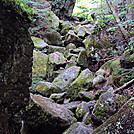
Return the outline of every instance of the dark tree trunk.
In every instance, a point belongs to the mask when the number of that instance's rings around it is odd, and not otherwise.
[[[29,102],[29,87],[31,86],[32,64],[32,58],[33,44],[31,40],[30,36],[28,32],[29,24],[30,24],[28,19],[26,15],[22,15],[23,13],[19,6],[15,5],[15,2],[11,2],[10,0],[2,0],[4,1],[0,1],[0,134],[19,134],[20,132],[22,117],[23,112],[24,114],[25,107]]]

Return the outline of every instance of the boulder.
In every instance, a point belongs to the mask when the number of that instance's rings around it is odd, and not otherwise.
[[[49,45],[48,47],[48,51],[49,55],[51,53],[60,52],[58,53],[63,53],[67,50],[66,49],[65,47],[57,46]]]
[[[26,113],[27,119],[27,127],[29,128],[29,132],[33,134],[43,134],[41,133],[50,134],[60,134],[68,127],[75,122],[76,122],[76,120],[73,113],[65,107],[55,103],[49,98],[43,97],[40,95],[35,95],[31,94],[31,98],[32,102],[27,108],[27,115]]]
[[[81,26],[83,25],[79,25],[75,28],[75,32],[76,32],[78,37],[84,37],[86,35],[86,31],[85,27]]]
[[[66,130],[63,134],[91,134],[93,130],[87,125],[84,125],[86,124],[79,122],[77,122],[75,123]]]
[[[31,38],[34,44],[34,47],[40,50],[41,50],[48,46],[48,44],[44,42],[45,41],[37,37],[32,36]]]
[[[86,70],[83,70],[80,74],[70,85],[67,91],[69,96],[72,98],[70,99],[73,99],[77,97],[78,97],[78,93],[81,91],[88,89],[92,84],[93,80],[93,76],[94,77],[92,72],[88,69],[84,69]]]
[[[121,134],[133,134],[134,132],[133,121],[134,123],[134,98],[129,99],[120,109],[118,109],[120,110],[108,119],[100,126],[94,130],[92,134],[109,134],[107,133],[112,134],[116,133]]]
[[[63,35],[67,34],[69,30],[72,30],[73,28],[73,26],[71,22],[67,21],[60,20],[62,21],[60,21],[61,25],[61,29],[60,33]]]
[[[90,59],[87,57],[86,50],[84,49],[82,49],[79,53],[77,61],[79,65],[83,66],[84,67],[88,67],[89,65],[88,60]]]
[[[49,82],[39,81],[37,84],[36,88],[37,89],[35,90],[44,96],[48,97],[53,93],[58,93],[62,92],[60,88],[53,84]]]
[[[106,80],[103,75],[97,75],[93,80],[93,86],[97,87],[97,86],[102,84],[102,82],[106,81]]]
[[[52,99],[56,102],[59,103],[63,102],[67,94],[68,93],[64,92],[62,93],[52,93],[50,97]]]
[[[50,32],[44,33],[43,40],[50,45],[53,45],[58,46],[62,44],[62,38],[60,34],[61,33],[59,33],[56,31],[52,31]]]
[[[76,117],[80,120],[82,120],[83,116],[88,112],[89,112],[89,104],[86,102],[82,101],[82,103],[81,103],[77,106],[76,113]]]
[[[49,64],[57,64],[55,65],[65,64],[66,63],[66,59],[62,53],[58,52],[54,52],[54,53],[49,54]]]
[[[64,70],[63,73],[60,74],[54,79],[53,84],[58,85],[56,86],[60,87],[63,91],[65,87],[69,86],[72,81],[77,77],[80,71],[80,67],[75,66],[71,66],[73,67],[70,67]]]
[[[68,103],[64,104],[64,106],[68,108],[70,110],[74,112],[75,112],[75,111],[77,107],[81,102],[79,101],[75,101]]]
[[[67,45],[70,43],[72,43],[76,45],[78,47],[82,45],[82,39],[81,39],[75,34],[73,30],[68,30],[70,31],[66,34],[64,44]]]
[[[96,103],[92,112],[93,117],[92,119],[96,125],[100,124],[99,125],[104,122],[111,116],[117,112],[126,101],[126,98],[124,96],[116,94],[113,93],[113,90],[109,90],[108,92],[104,93],[101,95]]]
[[[39,51],[35,51],[34,49],[33,54],[33,66],[32,71],[34,75],[36,75],[46,77],[48,64],[48,55],[45,54]]]

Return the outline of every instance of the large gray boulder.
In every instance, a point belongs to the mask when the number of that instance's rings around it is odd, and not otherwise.
[[[53,84],[57,85],[58,86],[59,86],[63,91],[65,87],[69,86],[72,81],[77,77],[80,71],[80,67],[75,66],[71,66],[73,67],[70,67],[64,70],[63,73],[60,74],[54,79]]]
[[[67,91],[71,98],[73,99],[77,97],[78,97],[78,93],[83,90],[87,90],[92,84],[93,80],[94,77],[92,72],[88,69],[84,69],[86,70],[83,70],[80,74],[70,85]]]
[[[35,95],[31,94],[31,99],[32,103],[28,105],[30,106],[28,107],[27,108],[27,115],[26,113],[27,121],[27,126],[32,134],[39,134],[43,133],[48,134],[60,134],[68,127],[72,124],[76,122],[76,120],[73,113],[65,107],[58,104],[54,103],[54,101],[49,98],[43,97],[40,95]]]

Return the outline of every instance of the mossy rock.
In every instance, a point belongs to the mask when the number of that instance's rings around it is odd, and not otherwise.
[[[88,61],[89,57],[87,57],[86,50],[84,49],[82,49],[79,54],[78,57],[77,61],[79,65],[83,66],[84,67],[88,67],[89,66]]]
[[[126,101],[127,100],[124,96],[115,94],[114,95],[113,91],[109,91],[105,93],[104,93],[100,96],[98,101],[96,103],[93,110],[93,114],[99,121],[103,123],[105,121],[111,116],[117,112]]]
[[[31,100],[31,105],[30,103],[28,107],[27,105],[27,111],[25,115],[27,120],[26,119],[27,125],[28,127],[30,132],[33,133],[35,132],[40,134],[43,132],[47,134],[60,134],[68,127],[72,124],[76,122],[76,118],[75,118],[73,113],[65,107],[58,104],[54,103],[54,101],[49,98],[43,97],[40,95],[36,95],[30,94]]]
[[[63,91],[57,86],[49,82],[39,81],[36,87],[36,91],[37,91],[44,96],[48,97],[53,93],[59,93]]]
[[[69,86],[72,81],[77,77],[79,73],[81,68],[76,66],[71,66],[73,67],[70,67],[66,69],[54,79],[53,84],[57,85],[58,86],[62,89],[63,89],[68,86]]]
[[[88,69],[84,69],[86,70],[83,70],[77,78],[77,79],[74,80],[70,85],[67,91],[69,95],[71,98],[72,99],[76,98],[77,96],[78,98],[78,94],[79,92],[89,88],[92,84],[94,76],[92,72]]]
[[[35,51],[34,49],[33,54],[33,64],[32,71],[34,75],[36,75],[46,77],[47,70],[48,64],[48,55],[45,54],[38,51]]]
[[[48,46],[48,44],[44,42],[45,41],[37,37],[32,36],[31,38],[34,44],[34,47],[37,48],[43,49],[44,48]]]

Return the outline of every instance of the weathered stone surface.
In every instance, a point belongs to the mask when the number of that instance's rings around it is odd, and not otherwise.
[[[88,60],[90,59],[87,57],[86,50],[84,49],[82,49],[79,54],[78,57],[77,61],[79,65],[83,66],[84,67],[88,67],[89,65]]]
[[[88,89],[92,84],[93,77],[94,77],[92,72],[88,69],[84,69],[86,70],[83,70],[77,78],[77,79],[74,80],[70,85],[67,91],[71,98],[73,99],[77,97],[78,96],[78,92],[79,92],[85,89]]]
[[[57,52],[64,53],[66,49],[65,48],[65,47],[56,46],[50,45],[48,47],[48,53],[52,53]]]
[[[48,62],[48,55],[45,54],[41,52],[37,51],[34,50],[33,53],[33,70],[32,71],[34,75],[42,76],[45,77],[47,72]]]
[[[49,98],[43,97],[40,95],[32,95],[31,93],[31,98],[33,102],[32,103],[27,109],[28,109],[27,114],[27,125],[29,129],[29,131],[33,134],[43,134],[41,133],[50,134],[60,134],[68,127],[75,122],[76,122],[76,120],[73,115],[75,115],[72,112],[65,107],[55,103]]]
[[[75,66],[71,66],[73,67],[68,68],[62,73],[57,76],[54,80],[53,83],[60,87],[62,89],[63,89],[69,85],[78,75],[80,71],[80,67]]]
[[[73,24],[72,26],[71,22],[67,21],[60,21],[61,25],[61,32],[59,32],[63,35],[67,34],[69,30],[72,30],[73,28]]]
[[[99,84],[105,81],[105,79],[103,75],[100,75],[96,76],[93,80],[93,86],[97,87]]]
[[[49,62],[52,64],[57,64],[55,65],[64,64],[66,63],[66,59],[63,54],[59,52],[54,52],[56,53],[51,53],[49,56]]]
[[[63,133],[64,134],[91,134],[92,133],[92,129],[87,126],[89,125],[86,125],[80,122],[76,122],[76,123],[69,127],[68,130]]]
[[[64,44],[67,45],[70,43],[73,43],[77,46],[81,46],[82,44],[82,39],[81,39],[75,34],[73,30],[68,30],[70,31],[66,34],[65,39],[65,40]]]
[[[31,38],[34,44],[34,47],[40,49],[42,49],[48,46],[48,44],[44,42],[45,41],[37,37],[32,36]]]
[[[133,124],[134,120],[134,98],[132,98],[126,102],[119,110],[117,113],[112,116],[107,120],[100,126],[94,130],[92,134],[116,134],[114,133],[121,134],[133,134],[134,132],[134,128]]]
[[[58,103],[59,101],[60,103],[63,102],[67,94],[68,93],[64,92],[62,93],[52,93],[50,97],[52,99],[56,102]]]
[[[43,39],[44,41],[50,45],[61,45],[62,43],[62,38],[60,34],[61,33],[59,33],[56,31],[50,31],[52,32],[48,32],[44,34]]]
[[[100,122],[100,124],[107,120],[108,118],[117,112],[122,105],[126,102],[126,98],[124,96],[115,94],[114,95],[113,91],[109,91],[105,93],[104,93],[101,95],[96,103],[92,112],[93,116],[93,120],[95,124],[96,122],[97,126]],[[97,125],[97,121],[99,122]]]
[[[75,101],[68,103],[63,106],[67,107],[69,110],[74,111],[75,111],[77,107],[81,102],[79,101]]]
[[[43,95],[47,97],[48,97],[53,93],[60,93],[61,91],[61,89],[57,86],[49,82],[39,81],[37,85],[36,90],[37,91]]]
[[[31,86],[32,64],[32,58],[33,44],[29,34],[28,31],[30,21],[29,20],[23,13],[23,12],[19,6],[14,2],[7,0],[1,0],[0,3],[0,134],[20,134],[21,122],[21,120],[26,120],[22,117],[22,113],[26,112],[25,111],[25,106],[28,105],[29,99],[29,87]]]
[[[80,119],[82,119],[83,116],[88,112],[89,112],[89,104],[86,102],[82,101],[82,103],[77,106],[76,113],[76,117]]]
[[[79,25],[75,28],[75,32],[77,33],[77,36],[82,37],[84,37],[86,33],[86,31],[85,27],[81,26],[83,25]]]

